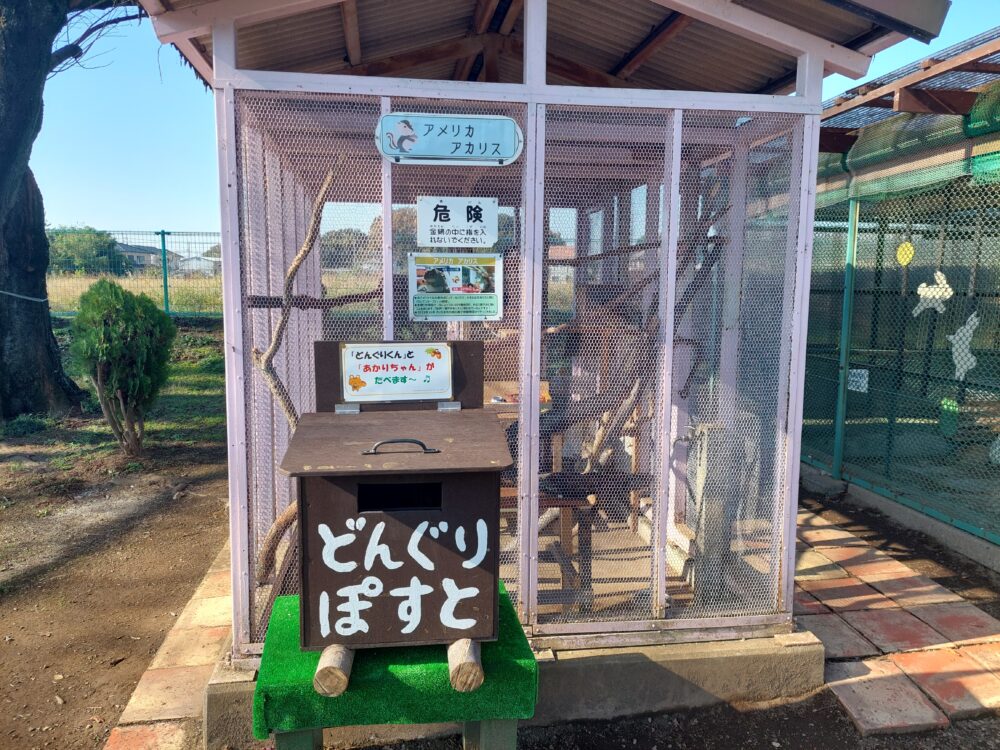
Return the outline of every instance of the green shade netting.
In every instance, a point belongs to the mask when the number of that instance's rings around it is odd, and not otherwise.
[[[968,175],[970,167],[969,159],[959,159],[952,162],[883,176],[877,172],[867,175],[861,175],[853,177],[847,192],[850,198],[878,201],[908,195],[918,194],[933,189],[939,185]]]
[[[486,679],[481,688],[471,693],[458,693],[450,686],[445,645],[357,650],[347,691],[334,699],[318,695],[311,684],[321,652],[300,650],[299,596],[278,597],[273,606],[253,700],[253,734],[259,739],[266,739],[272,731],[293,731],[317,727],[458,722],[498,719],[526,719],[533,716],[537,697],[537,664],[502,582],[500,587],[498,640],[481,645],[481,657]]]
[[[933,149],[965,140],[964,119],[961,115],[938,115],[905,113],[875,124],[864,127],[846,157],[847,166],[854,175],[865,167]]]
[[[974,182],[981,184],[993,184],[1000,183],[1000,151],[995,153],[985,154],[973,157],[971,167],[971,172]]]
[[[974,137],[1000,131],[1000,82],[993,84],[978,95],[972,108],[965,118],[965,132],[967,136]]]
[[[817,178],[824,178],[844,174],[848,172],[845,162],[845,155],[841,153],[820,152],[817,165]]]

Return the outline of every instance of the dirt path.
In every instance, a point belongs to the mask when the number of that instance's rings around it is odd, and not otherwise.
[[[100,748],[162,640],[226,540],[227,531],[224,396],[220,332],[182,328],[175,347],[170,379],[147,421],[147,450],[140,460],[123,457],[98,414],[56,422],[32,417],[3,427],[7,437],[0,442],[0,746],[7,750]]]
[[[0,663],[4,664],[0,696],[0,748],[100,748],[151,658],[226,538],[225,480],[219,477],[221,467],[203,466],[191,471],[189,489],[175,501],[170,494],[139,518],[121,526],[87,551],[70,556],[32,582],[25,582],[0,600]]]

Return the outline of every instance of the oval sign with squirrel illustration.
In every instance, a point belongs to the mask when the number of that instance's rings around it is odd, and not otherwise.
[[[380,116],[375,135],[376,145],[384,157],[396,163],[429,163],[437,165],[461,165],[504,166],[515,161],[523,150],[524,138],[518,123],[509,117],[498,116],[404,113],[393,113]]]

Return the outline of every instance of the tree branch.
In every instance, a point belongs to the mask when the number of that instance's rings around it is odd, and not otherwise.
[[[146,16],[145,11],[140,8],[136,13],[108,18],[90,26],[74,41],[52,52],[49,68],[49,73],[53,72],[61,65],[71,59],[79,59],[85,52],[83,44],[87,39],[109,27],[128,21],[139,21]]]

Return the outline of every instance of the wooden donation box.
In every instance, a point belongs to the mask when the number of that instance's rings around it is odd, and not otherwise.
[[[482,346],[479,342],[396,344],[344,344],[317,342],[317,405],[334,407],[332,411],[302,414],[280,468],[297,481],[301,572],[301,645],[304,650],[353,649],[389,646],[463,643],[478,665],[478,642],[498,638],[498,554],[500,473],[513,463],[499,420],[482,409],[482,379],[469,395],[469,373],[481,372]],[[461,389],[462,401],[452,400]]]

